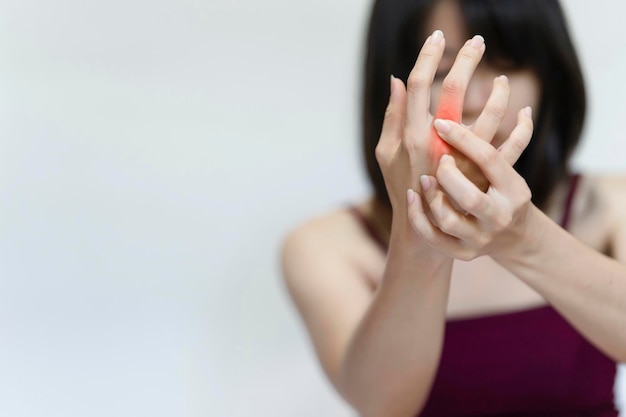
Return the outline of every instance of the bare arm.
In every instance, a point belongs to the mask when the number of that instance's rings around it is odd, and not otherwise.
[[[617,259],[612,259],[585,245],[555,223],[534,206],[529,217],[523,240],[536,243],[529,245],[520,246],[494,257],[501,264],[542,295],[575,327],[590,341],[609,356],[619,362],[626,362],[626,264],[626,248],[624,244],[626,236],[626,228],[622,217],[615,220],[613,247]],[[541,239],[532,239],[535,234],[541,235]],[[624,189],[616,191],[621,195],[625,193]]]
[[[430,391],[438,365],[442,347],[452,262],[450,258],[437,253],[413,232],[407,216],[407,187],[419,181],[419,175],[432,171],[437,142],[432,134],[432,117],[429,113],[430,103],[430,90],[445,43],[440,33],[438,41],[436,31],[425,43],[407,82],[407,91],[400,80],[392,79],[390,101],[376,155],[383,174],[393,210],[392,230],[386,267],[382,282],[366,312],[356,328],[345,353],[338,379],[338,390],[366,417],[401,417],[413,415],[423,407]],[[478,36],[467,42],[461,50],[442,86],[445,93],[440,104],[454,99],[461,102],[472,75],[485,50],[482,37]],[[493,117],[508,101],[508,84],[506,79],[498,78],[494,83],[494,88],[485,109],[472,128],[489,141],[500,121],[500,117]]]
[[[286,242],[283,257],[283,266],[286,282],[306,324],[323,367],[336,388],[364,417],[408,417],[416,414],[425,404],[437,369],[442,346],[452,260],[432,249],[412,229],[407,214],[407,189],[418,183],[420,175],[434,171],[432,125],[430,110],[430,88],[445,45],[441,37],[435,42],[435,34],[426,41],[405,88],[401,80],[393,79],[391,86],[392,93],[376,155],[383,174],[393,210],[392,228],[386,265],[381,284],[372,296],[349,258],[332,238],[337,232],[336,228],[311,227],[293,234]],[[485,50],[482,37],[475,37],[462,48],[442,87],[450,95],[463,97],[472,74]],[[471,129],[489,142],[499,122],[508,101],[508,81],[499,76],[483,112]]]
[[[414,221],[426,218],[420,206],[414,204],[411,209],[414,227],[429,239],[431,245],[445,254],[467,260],[482,255],[489,255],[539,293],[591,342],[613,359],[620,362],[626,361],[626,255],[626,226],[623,208],[626,204],[626,182],[603,191],[611,201],[613,226],[612,244],[617,259],[612,259],[585,245],[555,223],[530,202],[530,190],[525,182],[505,160],[506,153],[489,147],[465,128],[453,122],[437,123],[441,137],[464,154],[474,160],[490,181],[488,192],[482,192],[456,168],[453,158],[444,158],[439,166],[436,179],[428,178],[431,185],[424,193],[433,214],[433,223]],[[453,199],[469,216],[454,209],[447,199]]]
[[[346,398],[364,413],[364,417],[389,416],[412,416],[425,404],[438,366],[444,335],[446,310],[452,265],[452,261],[432,251],[423,243],[418,243],[406,233],[392,233],[386,268],[383,280],[362,320],[359,324],[347,348],[339,378],[339,388]],[[406,225],[398,225],[398,230],[408,230]]]
[[[325,373],[342,396],[365,417],[376,416],[411,416],[422,406],[428,394],[438,363],[443,335],[451,262],[439,256],[432,258],[420,250],[416,242],[393,232],[382,284],[373,295],[360,271],[352,263],[348,254],[342,251],[336,230],[325,233],[325,226],[319,223],[306,226],[288,236],[283,249],[283,268],[286,284],[306,325]]]

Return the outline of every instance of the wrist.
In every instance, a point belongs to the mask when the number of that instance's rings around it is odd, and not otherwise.
[[[520,217],[518,224],[509,240],[511,244],[500,246],[500,250],[494,252],[492,256],[497,262],[505,266],[522,265],[529,263],[540,253],[546,231],[551,221],[541,210],[531,203]]]
[[[401,216],[393,214],[389,244],[389,252],[400,254],[404,257],[409,257],[418,260],[427,259],[434,264],[441,264],[446,262],[450,262],[454,259],[434,249],[413,229],[407,216]]]

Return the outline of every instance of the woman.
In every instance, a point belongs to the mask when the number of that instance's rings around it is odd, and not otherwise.
[[[375,192],[369,201],[312,220],[290,233],[283,247],[283,266],[286,283],[308,330],[325,373],[341,395],[365,417],[391,416],[570,415],[614,416],[613,389],[616,362],[626,361],[626,179],[575,175],[568,171],[568,161],[580,137],[586,104],[581,71],[557,0],[379,0],[374,3],[368,35],[364,103],[364,147],[368,170]],[[427,37],[416,62],[418,40]]]

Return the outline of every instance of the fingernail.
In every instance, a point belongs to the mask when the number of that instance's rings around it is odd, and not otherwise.
[[[442,31],[440,30],[435,30],[432,34],[430,40],[432,44],[437,45],[441,44],[444,38],[444,35]]]
[[[532,108],[529,106],[524,109],[524,110],[527,115],[527,116],[532,117]]]
[[[407,201],[409,205],[412,205],[414,203],[415,199],[416,198],[415,193],[412,189],[408,189],[407,192]]]
[[[505,75],[501,75],[496,78],[496,79],[507,82],[508,81],[508,77]]]
[[[446,163],[453,160],[452,156],[451,156],[448,154],[444,154],[440,159],[440,163]]]
[[[451,129],[450,123],[448,121],[440,119],[436,119],[434,122],[434,126],[437,131],[441,133],[448,133]]]
[[[483,45],[484,45],[484,38],[480,35],[475,35],[471,40],[470,44],[472,47],[479,48]]]
[[[420,183],[423,190],[426,191],[429,189],[430,189],[431,185],[430,178],[426,175],[421,175],[420,178]]]
[[[394,89],[394,80],[395,78],[393,74],[391,75],[390,76],[390,97],[393,97]]]

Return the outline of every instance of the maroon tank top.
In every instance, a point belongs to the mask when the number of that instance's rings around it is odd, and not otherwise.
[[[569,417],[616,417],[618,413],[614,405],[614,386],[617,364],[593,346],[583,337],[550,305],[520,311],[469,318],[447,320],[441,359],[431,391],[425,407],[418,417],[472,417],[485,416],[546,417],[550,416]],[[567,229],[572,204],[579,177],[573,176],[561,224]],[[375,240],[382,243],[365,217],[357,216]]]

